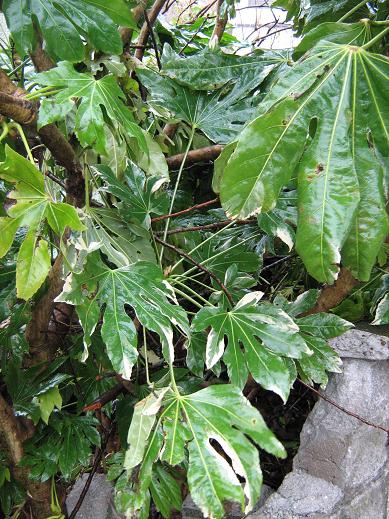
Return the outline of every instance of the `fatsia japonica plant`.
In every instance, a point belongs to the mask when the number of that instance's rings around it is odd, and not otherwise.
[[[167,15],[175,2],[136,3],[125,0],[2,0],[1,7],[9,33],[9,43],[2,45],[0,79],[0,177],[1,181],[0,252],[0,501],[3,517],[65,518],[75,518],[82,498],[74,510],[65,510],[66,491],[82,472],[106,471],[115,485],[115,507],[128,518],[178,517],[188,492],[205,517],[222,519],[233,502],[247,515],[259,499],[263,479],[262,456],[290,457],[290,447],[271,430],[257,399],[275,398],[285,403],[299,384],[326,386],[329,372],[341,372],[341,360],[328,342],[365,318],[382,325],[389,321],[389,274],[387,270],[389,125],[388,3],[384,1],[276,0],[274,7],[285,12],[299,41],[294,49],[271,50],[265,37],[259,48],[230,35],[235,6],[231,1],[190,8],[191,16]]]

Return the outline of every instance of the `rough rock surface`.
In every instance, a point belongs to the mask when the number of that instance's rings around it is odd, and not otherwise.
[[[113,486],[106,478],[105,474],[95,474],[93,478],[90,486],[77,515],[77,519],[120,519],[121,517],[115,511],[113,505]],[[66,500],[66,507],[69,515],[72,512],[84,487],[89,474],[83,474],[75,483]]]
[[[250,519],[297,519],[301,518],[322,519],[388,519],[389,459],[387,436],[384,432],[371,427],[340,411],[321,399],[315,406],[303,427],[300,448],[294,460],[293,470],[285,479],[278,491],[271,496],[260,510],[250,515]],[[372,422],[389,427],[389,360],[362,360],[356,351],[357,358],[345,358],[343,374],[332,375],[325,391],[326,396],[348,409]],[[360,339],[360,334],[354,331],[356,345]],[[364,351],[369,351],[369,345],[363,345]],[[352,342],[349,331],[347,341]],[[374,337],[373,346],[378,343]]]
[[[331,340],[330,344],[338,353],[343,358],[361,358],[369,360],[384,360],[389,359],[389,337],[381,335],[377,335],[364,330],[352,329],[340,336]]]

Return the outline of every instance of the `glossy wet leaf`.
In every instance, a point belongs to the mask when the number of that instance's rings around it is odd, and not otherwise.
[[[137,68],[137,74],[141,82],[149,91],[148,103],[158,110],[168,111],[174,119],[183,121],[190,125],[199,129],[211,140],[218,143],[226,143],[234,139],[246,121],[252,117],[253,111],[252,100],[248,98],[243,99],[251,85],[235,85],[231,91],[223,97],[222,92],[217,90],[211,93],[195,91],[183,86],[171,79],[162,76],[146,68]],[[252,87],[256,86],[254,80]]]
[[[139,483],[130,506],[134,514],[134,502],[139,506],[143,504],[141,498],[145,491],[145,485],[150,484],[151,469],[146,478],[142,477],[145,466],[150,466],[150,451],[154,452],[154,461],[159,456],[169,463],[168,458],[164,453],[174,453],[171,463],[178,463],[188,451],[188,483],[191,497],[206,517],[221,519],[225,513],[224,504],[229,501],[236,501],[247,514],[256,502],[259,496],[262,479],[257,448],[251,441],[272,454],[281,457],[285,457],[285,452],[281,444],[267,427],[259,412],[245,399],[238,388],[228,385],[215,385],[189,395],[174,396],[166,397],[165,405],[158,423],[149,441],[149,447],[140,466],[141,473],[136,479]],[[231,465],[226,459],[210,440],[215,440],[231,461]],[[159,422],[164,432],[163,442],[159,430]],[[237,475],[245,479],[243,487]],[[130,472],[130,482],[133,477]]]
[[[389,294],[387,293],[381,300],[378,304],[376,309],[374,321],[371,323],[374,325],[384,325],[389,323]]]
[[[120,181],[108,167],[97,166],[96,169],[105,183],[103,190],[109,192],[118,198],[122,203],[118,211],[126,221],[136,221],[149,230],[151,223],[151,215],[160,215],[168,213],[169,199],[160,187],[166,182],[165,177],[152,177],[148,178],[135,164],[130,163],[124,173],[124,182]]]
[[[298,360],[298,368],[301,373],[309,384],[316,383],[326,385],[328,381],[327,371],[340,373],[342,362],[338,355],[327,343],[323,338],[303,334],[305,340],[309,347],[313,353],[311,356],[303,355],[301,359]]]
[[[207,47],[202,51],[187,57],[182,57],[175,52],[170,45],[165,44],[161,58],[163,67],[162,73],[184,86],[197,90],[212,90],[228,83],[233,83],[238,81],[243,84],[250,85],[255,81],[257,87],[269,73],[278,65],[286,61],[286,56],[279,52],[263,52],[259,51],[253,56],[241,56],[234,54],[228,54],[218,50],[212,50]]]
[[[329,43],[318,46],[281,76],[261,105],[261,115],[246,127],[240,135],[236,148],[230,156],[219,181],[221,201],[228,215],[237,218],[245,218],[251,215],[272,210],[282,187],[292,178],[297,178],[298,206],[299,214],[296,241],[296,247],[309,273],[319,281],[330,283],[337,277],[342,250],[344,262],[356,277],[362,280],[368,279],[383,240],[389,229],[383,190],[383,171],[379,156],[386,156],[389,109],[384,97],[385,81],[389,73],[389,62],[385,57],[373,54],[356,47]],[[368,241],[370,247],[360,246]]]
[[[330,339],[338,336],[350,329],[353,328],[353,324],[345,320],[334,314],[324,313],[316,313],[314,314],[299,318],[296,321],[300,329],[300,331],[311,335],[325,339]]]
[[[192,322],[193,329],[197,332],[210,328],[206,348],[206,366],[210,369],[221,357],[227,366],[229,377],[232,383],[243,389],[250,372],[255,380],[266,389],[274,391],[286,401],[292,382],[287,366],[282,357],[300,358],[304,353],[309,355],[310,351],[299,333],[299,328],[289,316],[282,310],[268,303],[259,303],[255,293],[245,296],[232,310],[228,311],[220,307],[205,307],[198,312]]]
[[[59,2],[51,0],[5,0],[3,6],[5,17],[18,51],[22,56],[34,49],[34,37],[33,18],[37,21],[45,42],[45,50],[55,59],[59,58],[75,62],[82,61],[85,54],[85,48],[82,38],[86,37],[88,41],[98,50],[111,54],[120,54],[122,50],[122,43],[119,36],[117,24],[136,26],[130,11],[124,0],[115,0],[108,3],[98,0],[63,0]]]
[[[138,356],[137,347],[137,331],[133,321],[124,308],[128,305],[133,308],[140,323],[148,329],[158,334],[162,343],[165,359],[174,359],[172,324],[178,327],[185,335],[189,332],[185,310],[170,302],[172,293],[159,267],[153,263],[140,261],[127,267],[111,269],[100,261],[99,253],[89,254],[83,271],[79,274],[73,274],[68,278],[63,291],[57,300],[75,305],[84,333],[84,360],[87,356],[89,345],[101,313],[100,306],[105,304],[103,323],[101,330],[102,337],[107,347],[107,352],[115,370],[128,380]]]
[[[139,260],[151,261],[155,261],[155,253],[150,241],[150,235],[148,231],[136,223],[127,222],[121,216],[116,209],[94,208],[89,208],[88,214],[91,217],[84,220],[87,229],[82,235],[78,242],[78,247],[90,250],[95,250],[99,247],[103,253],[107,255],[108,259],[118,267],[127,266]]]
[[[39,236],[46,220],[55,233],[62,237],[66,227],[76,230],[84,229],[76,210],[71,205],[54,201],[45,190],[44,178],[41,172],[29,161],[7,146],[6,151],[6,160],[0,164],[0,178],[15,185],[15,189],[7,196],[17,202],[8,209],[8,217],[0,217],[0,229],[2,237],[0,248],[0,257],[4,256],[9,250],[14,240],[17,230],[21,227],[27,227],[28,231],[19,249],[16,268],[16,284],[18,298],[29,299],[40,287],[46,278],[51,266],[51,258],[47,241]]]
[[[189,251],[197,247],[191,254],[191,257],[211,271],[223,280],[226,272],[231,264],[235,264],[239,272],[256,272],[260,265],[260,259],[257,253],[251,251],[235,237],[222,239],[218,240],[217,238],[209,240],[206,243],[202,244],[203,239],[201,235],[194,235],[185,242],[185,249]]]
[[[142,131],[135,121],[133,114],[125,103],[125,95],[118,85],[116,79],[113,75],[106,75],[97,80],[90,74],[77,72],[69,61],[60,61],[54,69],[35,75],[34,80],[42,86],[50,86],[60,91],[55,95],[43,100],[39,112],[39,127],[44,126],[50,123],[61,120],[75,108],[74,100],[78,100],[76,107],[75,126],[74,130],[82,146],[92,146],[97,152],[105,154],[107,142],[106,138],[104,110],[114,126],[119,128],[122,133],[136,138],[144,152],[147,152],[146,143]]]

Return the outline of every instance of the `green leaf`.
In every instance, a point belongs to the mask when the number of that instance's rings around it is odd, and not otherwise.
[[[151,485],[150,484],[151,495],[156,506],[165,519],[169,519],[173,511],[181,511],[182,505],[181,487],[175,478],[160,464],[156,464],[153,471]]]
[[[170,112],[176,120],[181,120],[196,128],[200,129],[210,140],[220,143],[226,143],[234,139],[244,124],[253,115],[252,99],[243,99],[249,88],[236,85],[228,94],[223,97],[221,91],[216,91],[210,94],[202,92],[195,92],[146,68],[137,68],[137,74],[141,82],[149,91],[148,103],[156,109]]]
[[[290,251],[293,247],[295,236],[293,229],[289,224],[285,222],[279,213],[276,209],[270,212],[258,215],[258,224],[261,229],[269,236],[276,237],[278,238],[287,245]]]
[[[145,140],[141,129],[135,122],[132,113],[125,103],[125,95],[118,85],[113,75],[107,75],[97,80],[90,74],[76,72],[72,64],[66,61],[61,61],[54,69],[35,75],[34,80],[41,85],[59,88],[60,92],[46,100],[42,101],[39,113],[39,127],[61,120],[65,114],[70,112],[74,106],[74,98],[80,101],[77,107],[75,123],[75,132],[82,146],[90,146],[95,148],[98,153],[105,153],[106,144],[105,122],[103,108],[114,126],[119,128],[123,134],[135,137],[143,151],[147,152]]]
[[[383,240],[389,229],[388,217],[384,209],[383,174],[379,157],[386,155],[389,109],[382,95],[386,88],[384,81],[389,72],[389,62],[385,57],[372,54],[359,47],[326,43],[316,47],[280,77],[261,105],[262,114],[245,128],[239,137],[236,149],[229,158],[220,179],[220,198],[228,216],[235,218],[245,218],[251,215],[272,210],[282,187],[293,177],[297,177],[299,215],[296,239],[296,248],[310,274],[321,282],[332,283],[338,274],[342,250],[345,263],[359,279],[367,281]],[[368,248],[360,245],[367,241],[371,244]]]
[[[124,378],[130,379],[132,368],[137,359],[137,332],[132,320],[125,311],[126,304],[132,306],[140,323],[148,329],[158,334],[162,343],[164,355],[167,360],[174,359],[172,324],[176,326],[185,334],[189,333],[186,314],[183,309],[169,302],[172,295],[171,288],[165,280],[159,267],[152,263],[141,261],[129,266],[112,270],[99,260],[99,253],[89,254],[83,271],[79,274],[71,274],[66,283],[63,291],[57,300],[75,305],[84,332],[85,360],[89,345],[100,315],[100,305],[106,304],[101,333],[107,348],[107,352],[115,371],[121,374]]]
[[[374,325],[384,325],[389,323],[389,293],[386,293],[383,298],[382,298],[378,304],[376,309],[374,321],[371,323]]]
[[[290,316],[294,318],[310,310],[316,303],[320,292],[316,289],[311,289],[299,295],[296,300],[289,304],[283,308]]]
[[[106,184],[103,190],[109,192],[121,200],[123,204],[120,208],[120,213],[126,221],[131,220],[136,220],[147,229],[150,229],[151,221],[151,214],[158,215],[166,214],[168,211],[169,201],[165,193],[158,192],[159,188],[166,180],[164,177],[155,177],[147,178],[145,174],[134,164],[130,163],[124,173],[125,183],[121,182],[107,166],[95,166],[97,171]]]
[[[221,279],[224,279],[225,275],[231,264],[235,264],[239,272],[255,272],[259,269],[260,263],[260,259],[257,253],[248,251],[244,244],[241,244],[239,238],[232,237],[219,240],[215,239],[209,240],[202,245],[203,238],[200,234],[196,235],[193,234],[191,238],[186,240],[186,244],[185,249],[190,250],[197,248],[191,253],[191,257],[203,265]]]
[[[55,407],[60,410],[62,406],[62,398],[60,393],[57,387],[51,389],[39,396],[38,400],[42,419],[47,425],[49,418]]]
[[[18,50],[22,55],[31,49],[34,36],[34,29],[32,24],[28,0],[3,0],[3,12],[5,16],[8,28],[12,34],[13,39]]]
[[[308,32],[294,50],[293,55],[296,58],[300,58],[305,52],[309,50],[322,40],[330,41],[336,43],[343,44],[362,45],[371,39],[373,33],[379,31],[379,27],[375,27],[363,21],[360,21],[356,23],[342,23],[330,22],[322,23]]]
[[[206,364],[209,369],[223,356],[231,382],[243,389],[250,371],[255,380],[266,389],[274,391],[286,402],[292,382],[287,365],[279,355],[298,359],[310,352],[305,342],[299,334],[299,328],[284,311],[268,303],[258,303],[258,299],[263,294],[254,292],[243,297],[239,303],[229,312],[220,307],[205,307],[198,312],[192,322],[193,330],[198,332],[211,327],[207,340],[206,353]]]
[[[127,266],[139,260],[155,262],[155,253],[150,242],[150,236],[147,230],[139,225],[125,221],[121,216],[116,209],[90,208],[89,211],[90,219],[85,220],[87,229],[82,238],[90,251],[100,248],[103,253],[118,267]]]
[[[85,0],[87,3],[104,12],[117,24],[132,28],[137,30],[137,24],[131,11],[130,6],[125,0],[111,0],[108,2],[105,0]]]
[[[7,146],[6,150],[6,160],[0,164],[0,177],[6,181],[15,184],[15,189],[7,196],[17,202],[8,209],[8,217],[0,217],[0,229],[3,237],[0,247],[0,257],[4,256],[10,248],[19,227],[28,227],[29,229],[23,242],[19,249],[16,268],[16,278],[17,294],[19,298],[28,299],[38,290],[46,278],[51,265],[51,260],[47,242],[40,237],[41,229],[46,217],[51,228],[61,237],[66,227],[70,227],[74,230],[80,230],[84,228],[74,207],[64,203],[57,203],[45,192],[44,179],[40,171],[29,161]]]
[[[303,355],[298,361],[299,370],[304,376],[309,383],[315,382],[316,383],[326,385],[328,381],[327,371],[340,373],[342,362],[338,355],[327,343],[324,339],[303,334],[305,341],[313,352],[312,356]]]
[[[124,464],[124,468],[129,470],[137,466],[142,462],[147,445],[149,437],[155,423],[157,414],[161,404],[161,400],[166,392],[165,388],[159,395],[152,393],[135,405],[133,416],[129,430],[127,440],[129,447],[126,453]]]
[[[160,452],[173,452],[187,448],[189,453],[187,478],[190,492],[193,500],[198,505],[205,517],[220,519],[225,515],[225,503],[233,501],[239,503],[243,510],[246,495],[247,501],[245,513],[249,512],[258,499],[262,480],[257,448],[251,441],[276,456],[285,457],[285,452],[282,446],[267,427],[259,412],[249,404],[238,388],[228,385],[215,385],[187,396],[175,395],[167,399],[166,407],[161,416],[162,426],[165,432],[163,439],[164,443]],[[227,462],[220,449],[230,458],[231,464]],[[245,480],[243,489],[238,475]],[[215,440],[219,446],[217,450],[211,440]],[[165,423],[171,424],[166,430]],[[139,476],[139,481],[145,482]],[[151,446],[155,440],[150,441]]]
[[[340,335],[354,326],[353,324],[345,320],[334,314],[322,313],[317,313],[297,319],[296,322],[300,329],[300,331],[311,335],[325,339],[330,339]]]
[[[253,56],[239,56],[235,54],[228,54],[218,50],[212,50],[208,47],[188,57],[183,57],[176,53],[169,44],[165,44],[161,59],[163,68],[162,73],[184,86],[197,90],[213,90],[232,82],[239,82],[251,85],[255,81],[258,86],[272,70],[281,63],[285,63],[286,59],[281,52],[258,52]]]
[[[29,231],[19,250],[17,261],[16,278],[16,285],[18,297],[26,300],[33,296],[40,287],[46,278],[51,266],[51,259],[47,241],[42,239],[38,240],[34,231]]]
[[[9,29],[16,44],[17,49],[22,56],[30,51],[34,50],[34,31],[32,18],[36,19],[45,41],[45,50],[55,59],[59,58],[74,62],[83,61],[85,49],[82,39],[84,37],[97,49],[107,53],[118,54],[122,53],[122,43],[118,32],[116,23],[129,22],[133,24],[133,19],[123,1],[115,0],[108,7],[100,0],[62,0],[60,4],[54,0],[5,0],[3,7]],[[121,9],[121,14],[117,9]]]

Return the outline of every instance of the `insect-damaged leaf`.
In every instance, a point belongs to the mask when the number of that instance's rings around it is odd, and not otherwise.
[[[245,218],[253,214],[273,210],[280,190],[293,176],[297,177],[298,207],[299,214],[296,241],[296,247],[310,274],[320,281],[330,283],[337,277],[343,249],[342,259],[356,277],[367,281],[381,244],[389,229],[384,197],[382,156],[387,158],[389,109],[384,96],[389,69],[389,61],[383,56],[372,54],[358,47],[322,42],[280,78],[263,102],[260,116],[247,126],[240,135],[235,149],[230,156],[218,181],[221,201],[228,215],[234,218]],[[360,246],[368,241],[369,247]]]
[[[284,457],[285,452],[281,444],[267,427],[259,412],[245,399],[239,389],[230,385],[215,385],[189,395],[167,395],[160,417],[148,443],[138,474],[134,478],[131,470],[129,480],[132,496],[129,500],[130,510],[134,514],[144,506],[148,498],[148,487],[151,481],[151,465],[159,458],[168,463],[177,464],[185,458],[188,450],[188,484],[192,498],[202,511],[205,517],[220,519],[225,515],[225,503],[235,501],[248,513],[259,498],[262,479],[257,449],[251,440],[273,455]],[[230,464],[221,453],[221,448],[232,462]],[[244,479],[243,488],[238,476]],[[215,441],[220,448],[215,448]]]

